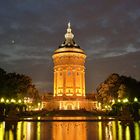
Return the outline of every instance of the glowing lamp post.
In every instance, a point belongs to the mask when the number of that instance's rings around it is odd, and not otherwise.
[[[128,99],[126,97],[124,100],[123,98],[123,103],[127,103],[128,101]]]
[[[134,101],[134,102],[138,102],[138,100],[135,96]]]
[[[6,101],[6,103],[9,103],[10,102],[8,98]]]
[[[38,108],[40,111],[41,105],[41,103],[38,103]]]
[[[11,103],[15,103],[16,101],[13,99],[11,99]]]
[[[1,102],[5,102],[4,98],[1,98]]]
[[[120,98],[119,100],[118,98],[118,102],[121,102]]]
[[[116,103],[115,102],[114,98],[112,101],[112,104]]]
[[[21,103],[23,101],[19,100],[18,99],[18,103]]]

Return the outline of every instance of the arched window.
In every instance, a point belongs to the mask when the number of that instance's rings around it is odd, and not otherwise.
[[[68,76],[72,75],[71,74],[70,70],[69,72],[68,70]]]

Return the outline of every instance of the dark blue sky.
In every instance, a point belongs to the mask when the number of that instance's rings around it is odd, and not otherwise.
[[[8,72],[14,72],[28,74],[33,80],[33,81],[42,92],[49,91],[53,92],[53,67],[52,56],[55,49],[63,42],[68,22],[70,21],[75,38],[76,43],[83,49],[84,49],[87,55],[86,64],[86,91],[89,93],[96,89],[97,85],[106,79],[109,74],[116,73],[123,75],[130,76],[140,81],[140,0],[0,0],[0,67],[4,69]]]

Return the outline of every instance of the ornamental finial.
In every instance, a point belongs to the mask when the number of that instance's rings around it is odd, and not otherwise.
[[[69,21],[68,24],[67,33],[71,33],[71,25]]]
[[[70,22],[68,22],[67,34],[66,32],[65,37],[65,38],[67,41],[68,42],[69,42],[73,39],[74,35],[73,35]]]
[[[65,41],[61,44],[60,48],[63,47],[73,47],[80,48],[75,42],[73,38],[74,38],[74,34],[72,32],[71,26],[70,22],[68,22],[67,27],[67,32],[65,34]]]
[[[72,27],[71,26],[69,21],[68,24],[68,28]]]

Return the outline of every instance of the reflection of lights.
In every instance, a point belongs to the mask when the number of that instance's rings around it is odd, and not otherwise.
[[[28,138],[27,133],[27,122],[24,122],[23,120],[22,125],[23,129],[22,127],[23,131],[22,137],[25,137],[23,139],[27,140],[27,136]]]
[[[28,122],[27,125],[27,140],[30,140],[31,138],[31,122]]]
[[[18,122],[17,129],[17,139],[20,140],[21,138],[21,126],[22,122]]]
[[[139,123],[137,122],[134,123],[135,129],[134,133],[135,131],[135,138],[136,140],[140,140],[140,130]]]
[[[102,122],[98,122],[99,129],[98,130],[99,140],[102,140]]]
[[[37,140],[40,140],[40,132],[41,134],[40,129],[41,129],[40,126],[40,122],[37,122]],[[39,116],[38,119],[40,119]]]
[[[86,140],[87,138],[87,129],[86,131],[87,126],[86,122],[54,122],[56,121],[52,122],[52,135],[53,139],[62,140]],[[73,118],[70,117],[65,118],[70,120]],[[59,120],[64,119],[64,117],[58,118],[61,119]],[[82,118],[84,117],[79,117],[79,119]]]
[[[122,140],[122,127],[120,123],[120,121],[118,121],[118,132],[119,140]]]
[[[116,135],[115,122],[110,122],[112,121],[108,122],[106,126],[105,127],[105,136],[106,140],[112,140],[116,139]]]
[[[2,140],[4,137],[5,123],[5,122],[1,123],[0,124],[0,140]]]
[[[12,130],[9,130],[9,140],[12,140],[13,138],[13,134]]]
[[[129,126],[126,126],[125,137],[126,135],[126,140],[130,140],[130,130]]]
[[[116,137],[117,132],[116,131],[116,122],[114,120],[112,123],[112,133],[110,134],[111,138],[111,140],[114,140]]]

